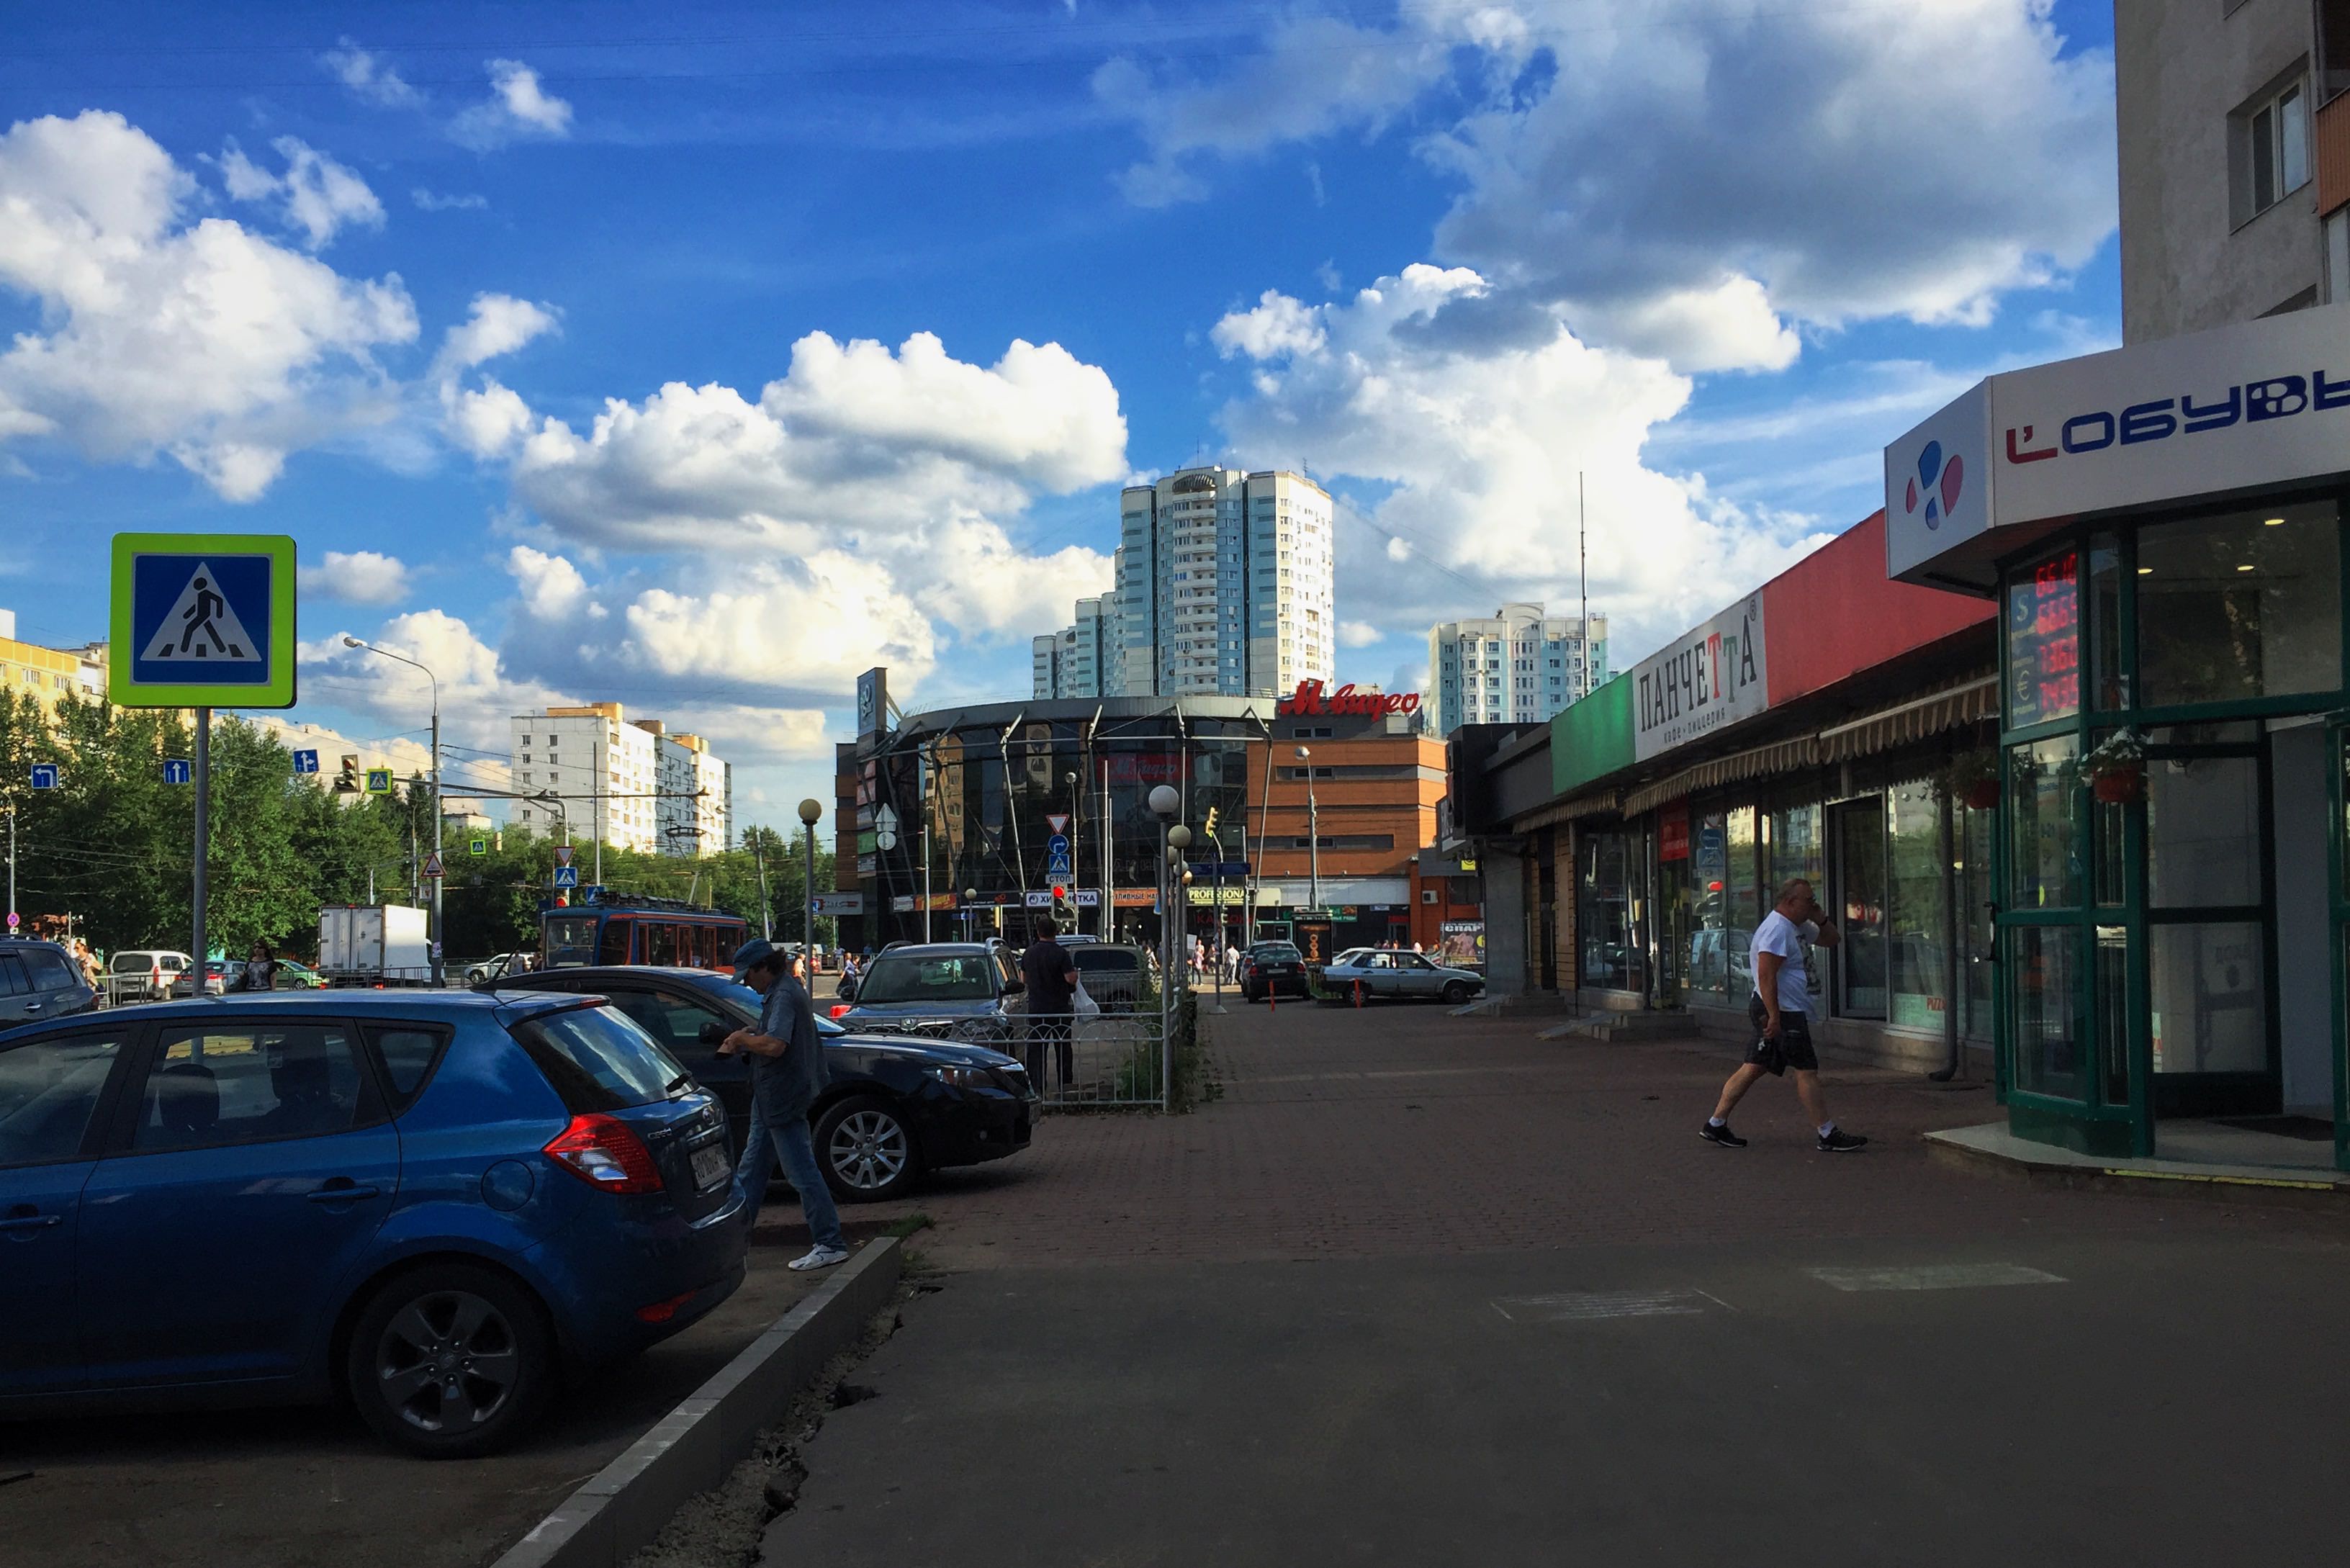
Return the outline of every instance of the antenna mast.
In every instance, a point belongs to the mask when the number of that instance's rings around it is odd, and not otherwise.
[[[1588,583],[1584,472],[1578,469],[1578,564],[1581,586],[1580,618],[1578,631],[1583,664],[1580,695],[1589,695],[1592,671],[1590,640],[1588,634]]]

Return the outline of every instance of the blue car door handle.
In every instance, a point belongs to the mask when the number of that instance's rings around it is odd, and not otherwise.
[[[17,1205],[4,1217],[0,1217],[0,1231],[25,1231],[57,1226],[63,1222],[63,1216],[57,1214],[42,1214],[33,1210],[29,1205]]]
[[[360,1186],[352,1184],[348,1179],[338,1178],[307,1195],[310,1201],[323,1203],[357,1200],[380,1196],[380,1189],[372,1185]]]

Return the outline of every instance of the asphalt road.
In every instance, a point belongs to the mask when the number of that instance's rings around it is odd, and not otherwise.
[[[1701,1047],[1552,1053],[1536,1095],[1523,1040],[1419,1014],[1292,1023],[1287,1009],[1219,1036],[1236,1098],[1162,1127],[1196,1151],[1263,1114],[1301,1128],[1352,1094],[1359,1125],[1481,1129],[1503,1153],[1390,1137],[1370,1154],[1333,1145],[1328,1161],[1363,1160],[1367,1206],[1408,1222],[1415,1189],[1441,1189],[1440,1215],[1497,1206],[1500,1245],[1461,1246],[1462,1224],[1377,1232],[1347,1256],[1281,1229],[1298,1195],[1175,1159],[1160,1213],[1227,1212],[1249,1244],[1221,1259],[1191,1235],[1176,1258],[1149,1258],[1149,1226],[1095,1234],[1093,1257],[957,1265],[857,1376],[879,1396],[836,1412],[803,1455],[810,1473],[795,1511],[766,1528],[765,1564],[1226,1564],[1613,1563],[2198,1564],[2324,1560],[2340,1531],[2341,1303],[2350,1292],[2350,1222],[2336,1211],[2250,1210],[2165,1196],[2054,1191],[1932,1165],[1916,1146],[1915,1126],[1989,1108],[1878,1075],[1846,1074],[1842,1104],[1887,1136],[1867,1155],[1820,1158],[1756,1108],[1754,1149],[1719,1151],[1696,1140],[1690,1103],[1725,1066]],[[988,1248],[992,1197],[934,1199],[955,1259],[1013,1253],[1025,1221]],[[1463,1192],[1453,1176],[1498,1160],[1573,1170],[1571,1202],[1536,1212],[1523,1172]],[[1643,1218],[1630,1241],[1615,1221],[1628,1208]]]

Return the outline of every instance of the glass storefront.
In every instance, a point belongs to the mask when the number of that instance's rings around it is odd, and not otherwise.
[[[2157,1152],[2157,1118],[2170,1116],[2262,1116],[2285,1111],[2285,1040],[2327,1019],[2328,1054],[2341,1054],[2337,977],[2279,960],[2280,938],[2331,919],[2328,951],[2343,940],[2342,874],[2310,877],[2312,802],[2340,795],[2339,782],[2319,777],[2309,724],[2340,706],[2343,686],[2341,506],[2334,497],[2302,497],[2087,531],[2006,565],[2002,581],[2004,877],[1997,923],[2007,985],[2000,1059],[2016,1129],[2103,1154]],[[2300,1099],[2311,1101],[2304,1055]],[[1982,1001],[1970,975],[1968,1007]]]
[[[1887,836],[1889,999],[1889,1023],[1917,1028],[1942,1028],[1948,1005],[1949,897],[1944,879],[1940,803],[1924,783],[1913,783],[1898,786],[1887,795]]]
[[[1646,867],[1641,862],[1639,836],[1621,830],[1600,830],[1581,835],[1576,914],[1582,987],[1644,992],[1647,981],[1645,942],[1639,925],[1639,881],[1645,878]]]

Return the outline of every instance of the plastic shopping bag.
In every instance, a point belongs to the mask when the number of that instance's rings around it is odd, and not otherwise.
[[[1098,1004],[1085,989],[1083,982],[1079,979],[1075,987],[1072,997],[1072,1012],[1079,1018],[1097,1016],[1102,1012]]]

